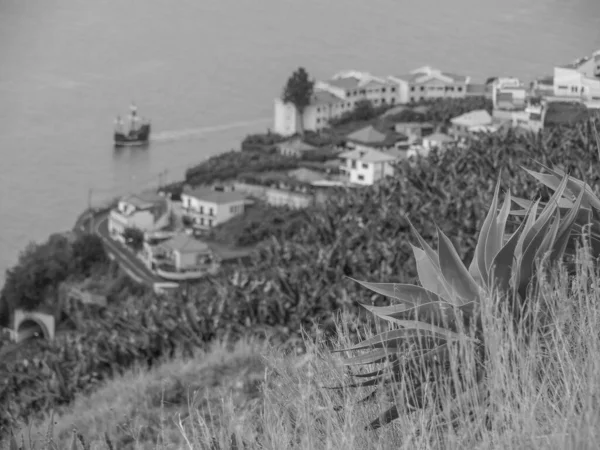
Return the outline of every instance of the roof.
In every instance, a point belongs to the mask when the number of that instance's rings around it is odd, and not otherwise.
[[[490,114],[485,110],[475,110],[466,113],[460,116],[451,119],[451,123],[455,125],[461,125],[468,126],[481,125],[490,123],[492,118]]]
[[[340,88],[347,90],[358,88],[361,80],[356,77],[339,77],[341,78],[336,78],[326,81],[326,83],[332,86]]]
[[[395,126],[403,128],[408,128],[412,129],[417,128],[429,128],[434,126],[432,123],[428,122],[396,122]]]
[[[446,134],[442,133],[434,133],[432,134],[422,138],[428,140],[438,142],[451,142],[455,140],[450,136]]]
[[[344,102],[344,100],[337,96],[327,91],[321,90],[316,88],[311,99],[311,105],[319,106],[322,105],[329,105]]]
[[[232,191],[226,192],[213,190],[215,189],[200,187],[202,188],[188,189],[184,190],[183,194],[184,194],[202,201],[219,204],[226,204],[240,202],[246,200],[246,195],[240,192]]]
[[[303,182],[312,182],[320,180],[324,178],[323,174],[317,171],[302,167],[297,169],[289,171],[287,175],[296,179]]]
[[[455,83],[465,83],[468,78],[467,76],[446,72],[433,68],[429,66],[425,66],[408,73],[410,74],[406,74],[395,76],[397,78],[413,83],[417,81],[420,78],[427,75],[432,76],[439,75],[450,78]]]
[[[303,141],[301,137],[296,136],[290,139],[280,143],[277,145],[281,148],[285,148],[300,151],[308,151],[317,150],[318,148],[307,143]]]
[[[132,205],[139,210],[147,209],[166,201],[165,197],[162,196],[154,192],[145,192],[141,193],[131,194],[122,198],[121,201],[128,203]]]
[[[348,139],[351,140],[367,144],[382,144],[386,141],[387,135],[377,130],[371,125],[370,125],[352,133],[347,136]]]
[[[559,67],[563,68],[572,69],[577,69],[587,62],[592,58],[588,57],[581,57],[567,64],[560,65]]]
[[[366,163],[374,163],[398,160],[403,154],[400,152],[390,150],[385,152],[373,149],[355,149],[341,154],[339,158],[346,159],[351,159],[360,161]]]
[[[191,236],[184,234],[180,234],[166,241],[161,243],[160,246],[167,249],[181,253],[207,253],[211,251],[207,244],[194,238]]]

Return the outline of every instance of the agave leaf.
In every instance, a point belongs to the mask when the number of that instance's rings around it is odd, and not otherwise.
[[[548,251],[551,251],[554,246],[561,223],[560,210],[556,208],[555,214],[555,218],[552,223],[548,231],[544,237],[538,250],[535,255],[535,259],[539,259],[544,257]]]
[[[481,228],[472,261],[469,267],[469,272],[474,280],[479,281],[480,286],[487,284],[487,279],[486,260],[485,255],[489,233],[495,226],[495,216],[497,208],[500,183],[500,181],[498,180],[489,210]],[[495,234],[495,228],[493,232]]]
[[[530,205],[532,205],[536,202],[518,197],[512,197],[512,200],[524,209],[516,211],[511,211],[512,215],[524,215],[524,213]],[[558,198],[558,207],[562,209],[569,209],[573,207],[573,202],[565,197]],[[540,206],[545,207],[547,203],[540,202]],[[521,212],[521,214],[516,213]]]
[[[520,269],[517,273],[517,280],[516,285],[521,298],[525,298],[527,287],[531,281],[534,274],[536,259],[541,249],[542,251],[541,245],[550,228],[551,222],[547,221],[532,239],[522,256],[519,269]],[[560,212],[556,211],[555,212],[555,220],[560,220],[560,218],[556,216]]]
[[[434,263],[425,251],[411,244],[414,256],[416,261],[419,280],[424,288],[444,298],[448,298],[448,292],[444,282],[440,267]]]
[[[466,335],[457,333],[446,328],[444,328],[431,324],[419,321],[403,320],[391,318],[389,320],[393,323],[407,330],[415,331],[418,335],[424,332],[433,334],[436,338],[440,338],[446,341],[459,340],[463,339],[470,341],[476,341],[476,340]]]
[[[442,301],[438,302],[432,302],[393,312],[382,311],[386,314],[377,315],[386,321],[390,318],[401,320],[418,320],[418,321],[444,327],[454,331],[458,330],[457,323],[457,310],[461,312],[464,318],[468,319],[473,316],[474,310],[474,302],[458,307],[453,306],[445,302]]]
[[[439,256],[429,245],[422,237],[411,222],[407,219],[413,233],[417,238],[422,248],[433,264],[436,268],[440,269]]]
[[[516,246],[515,251],[515,256],[519,261],[522,254],[526,247],[525,244],[525,238],[527,234],[532,228],[535,222],[539,204],[539,198],[527,212],[524,222],[524,226]]]
[[[387,296],[396,299],[400,301],[414,306],[420,304],[443,300],[438,295],[420,286],[407,284],[385,283],[378,283],[364,282],[347,277],[360,284],[368,289],[381,295]],[[371,307],[363,304],[364,307],[370,310]]]
[[[570,195],[572,199],[576,198],[582,189],[585,193],[582,202],[583,208],[588,208],[592,206],[600,210],[600,199],[597,198],[589,185],[583,181],[567,175],[565,172],[557,168],[554,169],[547,167],[540,163],[539,164],[545,169],[551,173],[551,175],[540,174],[540,173],[529,171],[526,169],[529,173],[552,189],[557,189],[555,187],[542,181],[539,176],[544,177],[553,177],[556,179],[567,178],[567,188],[566,192]]]
[[[351,347],[342,349],[335,350],[332,352],[339,352],[360,350],[368,348],[398,348],[406,345],[407,339],[417,337],[423,337],[422,330],[406,328],[401,329],[396,329],[387,331],[367,339]],[[436,333],[433,330],[432,333]]]
[[[439,254],[441,271],[448,286],[450,291],[450,295],[457,300],[459,306],[479,299],[479,287],[462,262],[452,244],[442,231],[437,227],[439,246]]]
[[[516,261],[515,254],[516,247],[522,232],[525,226],[525,222],[521,222],[519,226],[495,257],[491,265],[489,277],[490,282],[489,286],[490,290],[497,288],[500,293],[504,294],[508,293],[511,274],[512,274],[512,268]]]
[[[506,224],[510,210],[511,197],[510,192],[507,192],[503,205],[493,227],[490,227],[490,229],[485,248],[485,279],[487,284],[489,271],[494,258],[503,246],[503,242],[506,226]]]
[[[557,189],[541,212],[538,218],[532,226],[530,230],[525,231],[525,235],[523,243],[523,250],[527,249],[532,239],[538,234],[539,230],[547,224],[557,208],[557,202],[564,192],[565,191],[568,179],[564,177]]]
[[[366,353],[342,360],[344,365],[362,365],[373,364],[385,361],[391,358],[393,359],[394,355],[384,348],[385,349],[379,349]]]
[[[387,410],[381,414],[378,418],[373,421],[367,426],[367,430],[376,430],[398,418],[399,416],[399,411],[397,406],[393,405]]]

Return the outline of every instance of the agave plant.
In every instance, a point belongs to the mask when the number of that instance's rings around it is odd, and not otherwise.
[[[549,168],[540,163],[538,164],[549,173],[544,173],[523,169],[550,189],[557,193],[563,179],[567,178],[567,187],[562,191],[558,199],[558,206],[562,215],[566,214],[574,209],[577,196],[582,195],[580,208],[578,206],[574,226],[574,236],[585,236],[588,240],[591,253],[596,258],[600,256],[600,200],[594,193],[591,187],[584,182],[568,175],[559,168]],[[511,214],[518,216],[525,215],[528,209],[536,203],[519,197],[512,200],[523,209],[512,210]],[[577,239],[570,239],[567,245],[566,253],[573,258],[576,252]],[[537,208],[546,206],[540,203]]]
[[[336,351],[361,351],[358,355],[344,360],[347,366],[360,366],[385,363],[381,369],[353,375],[360,380],[346,387],[375,386],[376,390],[367,398],[371,398],[381,389],[387,389],[403,381],[405,395],[367,427],[377,428],[397,418],[404,411],[414,411],[426,407],[435,407],[435,387],[452,379],[450,367],[451,353],[462,343],[468,342],[476,358],[474,371],[476,383],[467,389],[485,389],[485,374],[486,336],[481,314],[483,302],[495,301],[494,305],[503,306],[517,323],[523,323],[529,311],[527,307],[535,292],[539,262],[544,259],[546,268],[561,260],[571,236],[586,196],[585,190],[580,189],[567,214],[562,215],[560,201],[571,182],[570,178],[563,176],[552,197],[540,211],[539,200],[527,207],[524,219],[511,235],[506,232],[512,197],[507,191],[502,207],[498,208],[499,184],[497,184],[490,209],[480,231],[473,259],[468,269],[463,263],[448,237],[438,228],[438,252],[434,251],[410,224],[421,248],[413,246],[421,286],[406,284],[357,282],[372,291],[393,299],[391,306],[361,305],[377,317],[390,324],[390,329],[349,348]],[[451,392],[456,396],[465,387],[453,386]]]

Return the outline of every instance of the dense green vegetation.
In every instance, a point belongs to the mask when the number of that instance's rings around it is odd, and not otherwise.
[[[548,165],[557,163],[575,176],[596,184],[600,167],[594,137],[587,126],[553,129],[538,136],[518,136],[513,133],[486,136],[463,150],[453,149],[441,155],[434,154],[414,167],[401,166],[396,177],[376,187],[357,190],[336,198],[324,209],[311,208],[305,211],[308,220],[286,239],[273,238],[260,246],[249,266],[229,266],[221,273],[189,288],[187,295],[163,300],[150,293],[133,297],[118,306],[109,306],[100,319],[84,318],[79,325],[81,331],[60,336],[53,342],[42,342],[36,355],[38,367],[33,369],[22,360],[0,362],[0,373],[23,373],[21,377],[4,377],[0,403],[12,406],[1,418],[3,427],[16,418],[30,414],[49,402],[49,395],[58,403],[69,401],[77,391],[88,389],[101,379],[127,367],[136,361],[149,361],[180,349],[188,350],[218,337],[269,332],[272,339],[292,345],[299,340],[301,327],[314,334],[319,328],[328,332],[334,314],[341,308],[357,314],[356,301],[365,294],[344,276],[394,282],[410,282],[416,278],[415,264],[410,245],[409,217],[428,243],[433,243],[436,229],[432,218],[436,218],[441,230],[451,237],[462,259],[472,257],[477,233],[489,205],[494,186],[499,176],[502,189],[510,188],[514,195],[526,198],[548,193],[519,166],[530,166],[532,158]],[[58,379],[63,379],[66,387],[58,397],[54,397]],[[60,377],[51,369],[60,361]]]
[[[247,172],[281,171],[294,169],[298,167],[298,160],[294,158],[281,155],[277,153],[273,154],[260,151],[254,151],[236,152],[232,151],[213,157],[202,163],[187,170],[185,177],[185,183],[192,185],[201,185],[235,179],[239,174]]]
[[[54,300],[58,284],[68,279],[81,279],[91,276],[93,271],[104,270],[108,263],[108,259],[104,251],[101,239],[95,235],[87,234],[76,235],[68,234],[52,234],[46,242],[38,245],[32,243],[22,252],[16,265],[7,271],[4,285],[0,294],[0,325],[8,326],[10,314],[15,308],[22,308],[28,310],[32,310]]]
[[[275,207],[259,202],[247,209],[242,215],[235,217],[227,222],[214,228],[209,235],[209,239],[218,243],[237,246],[251,246],[272,238],[280,240],[286,240],[297,234],[302,227],[306,226],[310,219],[305,210],[295,210],[285,207]]]
[[[288,79],[283,89],[281,98],[283,102],[288,102],[293,104],[297,111],[298,122],[297,124],[300,134],[303,135],[304,131],[303,114],[305,109],[310,105],[314,89],[314,80],[311,80],[307,72],[303,67],[299,67]]]

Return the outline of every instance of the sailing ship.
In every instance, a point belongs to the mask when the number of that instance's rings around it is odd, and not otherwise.
[[[128,117],[129,129],[126,130],[122,119],[119,115],[115,120],[114,141],[114,145],[117,147],[130,146],[140,146],[148,144],[150,138],[151,126],[149,121],[138,116],[137,111],[137,107],[132,103],[130,107],[130,113]]]

